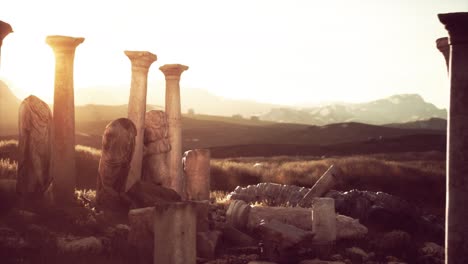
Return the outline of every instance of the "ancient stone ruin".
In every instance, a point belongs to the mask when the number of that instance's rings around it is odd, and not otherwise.
[[[183,168],[185,173],[186,185],[187,199],[192,200],[209,200],[210,196],[210,151],[207,149],[196,149],[194,150],[190,150],[184,153],[183,162]]]
[[[137,132],[135,126],[131,120],[124,118],[120,118],[107,125],[103,135],[102,144],[102,152],[99,164],[99,177],[97,181],[96,196],[97,205],[102,208],[118,209],[122,207],[123,200],[122,196],[125,192],[125,187],[130,167],[130,163],[135,149],[135,139]]]
[[[52,115],[48,105],[37,97],[33,96],[28,96],[21,104],[19,110],[19,137],[18,146],[19,152],[17,178],[17,191],[23,201],[29,204],[33,202],[43,202],[46,204],[52,202],[52,178],[50,173],[51,153],[51,146],[53,135],[53,124]]]
[[[465,252],[468,252],[468,225],[465,223],[468,218],[468,211],[465,206],[468,199],[468,150],[468,79],[468,13],[450,13],[448,14],[439,14],[439,19],[445,26],[449,35],[448,42],[450,46],[450,59],[448,64],[450,81],[450,103],[448,123],[448,135],[447,158],[448,162],[447,175],[446,236],[446,262],[451,264],[456,263],[468,263],[468,257]],[[443,55],[447,60],[447,55]]]
[[[76,38],[65,36],[48,36],[45,41],[53,49],[55,56],[55,76],[54,99],[53,109],[54,131],[54,135],[52,145],[52,161],[50,171],[51,175],[54,180],[54,197],[58,203],[68,204],[72,202],[74,195],[74,191],[76,184],[75,140],[75,115],[73,70],[75,50],[77,46],[83,42],[85,38]]]

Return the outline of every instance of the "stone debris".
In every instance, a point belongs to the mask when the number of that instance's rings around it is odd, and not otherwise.
[[[314,243],[320,245],[332,245],[336,241],[337,233],[337,229],[335,207],[334,200],[331,198],[314,198],[311,200],[312,204],[312,211],[311,209],[312,217],[312,230],[315,234],[314,239]]]
[[[326,261],[318,259],[314,259],[312,260],[303,260],[298,263],[299,264],[346,264],[345,262],[337,261]]]
[[[198,232],[197,235],[197,240],[196,244],[197,250],[197,256],[202,258],[209,259],[214,259],[217,246],[221,236],[222,232],[217,230],[216,231]]]
[[[181,197],[174,190],[158,185],[151,181],[145,181],[139,180],[127,191],[126,195],[130,201],[131,205],[131,208],[141,208],[146,207],[153,206],[158,203],[163,202],[174,202],[181,201]]]
[[[360,223],[358,219],[354,219],[350,217],[338,214],[336,217],[337,239],[337,240],[346,239],[359,239],[363,238],[367,235],[368,231],[368,228]]]
[[[292,260],[298,257],[298,250],[307,243],[312,241],[314,234],[313,232],[300,229],[294,226],[282,223],[276,220],[273,220],[269,222],[263,222],[256,228],[255,233],[259,234],[262,239],[264,255],[271,261],[283,262]]]
[[[256,185],[250,185],[243,187],[238,186],[234,191],[229,194],[230,200],[242,200],[248,203],[253,203],[260,202],[270,206],[297,206],[299,202],[303,197],[310,189],[293,185],[285,185],[273,183],[260,183]]]
[[[240,200],[236,200],[231,202],[228,208],[226,213],[226,217],[227,223],[240,230],[244,230],[247,226],[248,221],[250,216],[251,206],[245,202]]]
[[[368,255],[365,251],[358,247],[350,247],[352,248],[347,248],[345,251],[346,256],[354,262],[358,263],[362,263],[367,260],[368,260],[369,256]]]
[[[222,232],[222,236],[223,240],[229,243],[238,247],[247,247],[256,246],[258,245],[258,241],[249,235],[231,226],[226,226],[225,228],[221,230]]]
[[[81,254],[85,255],[90,254],[100,254],[103,249],[103,246],[101,240],[93,236],[90,237],[80,238],[70,236],[68,237],[61,237],[57,238],[57,249],[59,253],[66,254]]]

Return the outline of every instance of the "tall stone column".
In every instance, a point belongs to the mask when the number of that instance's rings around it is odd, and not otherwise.
[[[148,72],[152,63],[158,59],[156,55],[146,51],[125,51],[126,56],[127,55],[131,62],[132,75],[129,101],[128,108],[128,117],[135,125],[137,132],[135,143],[135,150],[132,159],[125,189],[126,191],[141,178],[143,157],[144,141],[145,117],[146,108],[147,86]]]
[[[436,40],[436,46],[438,49],[443,55],[446,63],[447,69],[447,70],[449,69],[450,51],[450,46],[448,42],[448,38],[447,37],[443,37]]]
[[[68,203],[72,201],[76,184],[75,143],[75,120],[74,97],[74,81],[73,77],[74,65],[74,59],[76,47],[84,41],[84,38],[77,38],[65,36],[47,36],[46,43],[52,47],[55,55],[55,74],[53,116],[54,124],[54,133],[52,147],[52,159],[50,172],[54,181],[54,199],[60,203]]]
[[[171,147],[168,157],[169,174],[171,179],[171,187],[185,199],[183,168],[182,170],[182,156],[181,109],[180,88],[179,83],[182,72],[188,69],[188,67],[180,64],[168,64],[159,68],[164,73],[166,82],[165,110],[168,120],[168,128],[169,140]]]
[[[450,13],[448,14],[439,14],[439,19],[445,26],[449,34],[449,43],[451,47],[449,68],[450,84],[450,102],[448,122],[447,163],[447,193],[446,216],[446,264],[468,263],[468,227],[467,223],[468,215],[468,209],[466,205],[468,198],[468,97],[468,13]]]

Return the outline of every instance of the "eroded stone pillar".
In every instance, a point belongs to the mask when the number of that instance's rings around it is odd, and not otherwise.
[[[318,245],[329,245],[333,244],[336,239],[337,233],[336,227],[336,223],[335,202],[333,198],[314,198],[312,201],[312,230],[315,234],[313,241]]]
[[[32,95],[23,100],[19,109],[19,127],[18,158],[17,185],[17,192],[25,203],[37,202],[51,202],[52,196],[52,178],[49,172],[51,159],[52,125],[52,114],[47,104],[35,96]]]
[[[468,218],[468,209],[466,205],[468,198],[468,97],[468,13],[450,13],[448,14],[439,14],[439,19],[445,26],[449,34],[449,43],[451,47],[449,68],[450,84],[450,102],[448,122],[447,165],[447,194],[446,217],[446,264],[468,263],[468,226],[466,222]]]
[[[54,197],[58,203],[67,203],[72,201],[76,184],[75,142],[75,121],[74,98],[74,80],[73,76],[74,66],[74,59],[76,47],[84,41],[84,38],[77,38],[65,36],[47,36],[46,43],[52,47],[55,55],[55,80],[53,113],[54,125],[54,134],[52,148],[52,155],[51,174],[54,180]]]
[[[187,199],[192,200],[209,200],[210,196],[210,153],[209,149],[196,149],[184,152],[183,167],[185,174],[186,187]]]
[[[102,139],[102,151],[98,171],[99,173],[97,181],[96,196],[96,203],[100,208],[109,209],[115,209],[126,208],[122,202],[122,194],[124,193],[130,166],[131,159],[133,155],[135,145],[136,129],[132,121],[126,118],[121,118],[111,122],[106,127]]]
[[[163,263],[180,264],[196,264],[196,211],[193,203],[187,202],[175,202],[173,203],[159,203],[155,205],[154,214],[154,263],[157,264]]]
[[[168,137],[168,131],[167,116],[164,111],[156,110],[152,110],[147,112],[146,111],[145,123],[144,146],[144,154],[142,176],[143,180],[151,181],[167,188],[171,188],[171,182],[167,160],[167,155],[171,148]]]
[[[126,190],[130,189],[133,184],[141,178],[143,155],[143,146],[145,122],[147,87],[148,72],[151,65],[157,59],[156,55],[146,51],[125,51],[126,56],[127,55],[131,62],[132,75],[129,101],[128,108],[128,117],[135,125],[137,132],[135,143],[135,149],[132,160],[129,174],[126,185]]]
[[[436,40],[436,46],[439,51],[443,54],[446,63],[447,69],[447,70],[449,69],[450,51],[450,46],[448,42],[448,38],[447,37],[443,37]]]
[[[184,177],[182,167],[182,137],[181,110],[180,87],[179,85],[181,73],[188,69],[188,67],[180,64],[167,64],[159,68],[165,74],[166,85],[165,108],[168,119],[168,125],[169,139],[171,147],[171,151],[169,152],[168,159],[169,172],[171,180],[171,188],[178,192],[185,199],[184,182]]]

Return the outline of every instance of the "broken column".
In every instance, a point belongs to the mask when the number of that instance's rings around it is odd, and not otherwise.
[[[109,123],[105,129],[102,140],[102,152],[99,164],[96,194],[96,203],[100,208],[111,209],[117,209],[122,208],[121,194],[125,193],[125,187],[129,171],[131,159],[133,155],[135,145],[136,129],[132,121],[126,118],[120,118]]]
[[[196,149],[184,152],[183,167],[185,174],[186,187],[187,199],[192,200],[209,200],[210,196],[210,151],[207,149]]]
[[[337,170],[332,164],[327,171],[321,176],[310,190],[303,198],[300,202],[299,205],[303,207],[307,207],[310,206],[311,202],[314,198],[320,197],[324,195],[334,187],[337,183]]]
[[[1,48],[3,43],[3,39],[9,34],[13,32],[11,25],[5,22],[1,21],[0,22],[0,56],[1,54]]]
[[[75,121],[74,98],[74,81],[73,76],[74,58],[76,47],[84,41],[84,38],[77,38],[65,36],[47,36],[46,43],[53,48],[55,56],[55,80],[53,112],[54,126],[54,133],[52,147],[52,160],[50,172],[54,182],[54,197],[57,202],[68,203],[72,201],[76,184],[75,142]]]
[[[154,263],[157,264],[161,263],[184,264],[196,264],[196,214],[195,209],[192,203],[182,202],[174,202],[172,203],[159,203],[155,205],[154,214]]]
[[[167,188],[171,188],[171,183],[167,161],[167,154],[171,149],[168,137],[168,129],[167,116],[164,111],[156,110],[153,110],[146,112],[145,122],[144,145],[144,154],[142,175],[142,179],[146,181],[150,181]]]
[[[126,185],[126,191],[137,181],[141,178],[142,165],[143,159],[143,146],[145,122],[147,87],[148,72],[151,65],[157,59],[156,55],[146,51],[125,51],[125,55],[127,55],[131,62],[132,75],[130,93],[128,107],[128,117],[135,125],[137,132],[135,143],[135,150],[132,158],[130,170]]]
[[[446,63],[447,69],[447,70],[449,69],[450,51],[450,46],[448,42],[448,38],[447,37],[443,37],[436,40],[436,46],[439,51],[443,54]]]
[[[314,244],[321,245],[329,245],[333,244],[336,239],[337,233],[336,227],[337,227],[336,223],[335,202],[333,198],[315,198],[312,202],[312,230],[315,235],[313,240]]]
[[[19,130],[18,151],[17,192],[25,203],[40,201],[52,202],[52,178],[49,172],[51,159],[52,125],[52,115],[48,105],[44,102],[35,96],[32,95],[23,100],[19,108]]]
[[[178,192],[181,196],[185,198],[184,192],[184,180],[182,168],[182,137],[181,110],[180,87],[179,85],[181,73],[189,68],[187,66],[179,64],[167,64],[159,68],[165,76],[166,84],[165,108],[168,119],[168,125],[169,139],[171,147],[171,151],[169,152],[168,159],[169,172],[171,180],[171,188]]]
[[[468,225],[465,223],[468,218],[468,210],[465,205],[468,197],[468,106],[468,12],[463,13],[458,13],[438,14],[440,22],[445,25],[449,35],[449,44],[451,47],[449,68],[450,84],[450,102],[448,122],[447,166],[447,192],[446,219],[446,263],[452,264],[459,263],[468,263]]]

